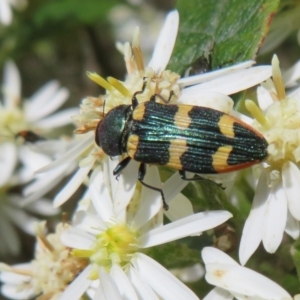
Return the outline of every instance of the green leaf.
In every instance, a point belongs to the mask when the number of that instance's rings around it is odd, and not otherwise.
[[[178,242],[179,241],[175,241],[169,243],[150,248],[146,250],[146,254],[164,266],[168,269],[173,268],[184,267],[189,266],[196,263],[201,262],[199,250],[194,250],[189,248],[186,244]]]
[[[298,240],[299,241],[295,242],[294,246],[291,251],[292,258],[294,262],[296,269],[298,277],[299,283],[300,281],[300,241]]]
[[[204,55],[210,52],[212,57],[212,69],[217,69],[223,66],[255,58],[256,54],[264,39],[269,28],[271,20],[278,6],[279,0],[254,0],[250,1],[236,0],[228,0],[224,1],[212,0],[177,0],[177,7],[180,17],[180,24],[179,31],[173,55],[168,67],[173,71],[183,74],[187,68],[191,66],[200,58]]]
[[[48,1],[43,5],[39,7],[35,14],[35,20],[37,24],[42,24],[46,22],[58,22],[72,19],[70,20],[78,21],[85,24],[92,24],[96,21],[100,21],[104,18],[106,18],[108,12],[116,5],[121,3],[121,0],[113,0],[107,1],[91,0],[87,1],[77,0],[62,0],[58,1]]]

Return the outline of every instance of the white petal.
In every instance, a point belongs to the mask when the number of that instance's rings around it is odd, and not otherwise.
[[[145,248],[165,243],[188,236],[193,235],[206,230],[213,228],[223,223],[233,216],[229,212],[225,211],[210,211],[208,212],[203,212],[199,213],[189,216],[168,224],[154,229],[142,235],[139,239],[139,243],[140,247]]]
[[[202,299],[205,300],[232,300],[233,298],[232,294],[229,292],[221,288],[217,288],[219,287],[215,288],[208,294]]]
[[[56,160],[51,163],[48,165],[40,169],[37,173],[43,173],[49,170],[59,166],[68,162],[76,160],[77,157],[84,152],[94,144],[94,140],[95,138],[93,134],[86,134],[85,137],[72,148],[67,152]]]
[[[178,83],[182,88],[186,86],[189,86],[197,84],[215,79],[220,77],[225,76],[228,74],[236,72],[247,68],[256,63],[254,62],[256,61],[248,60],[250,61],[245,61],[245,62],[234,65],[210,72],[205,73],[193,76],[178,79]]]
[[[29,105],[26,109],[35,111],[34,110],[35,108],[39,108],[46,105],[59,88],[60,86],[59,82],[55,80],[51,80],[53,81],[50,81],[44,85],[29,98],[26,105]]]
[[[50,171],[48,174],[43,174],[37,177],[35,181],[24,188],[23,193],[26,197],[22,200],[20,204],[24,206],[25,206],[35,201],[40,198],[48,192],[61,181],[63,177],[69,175],[69,173],[73,171],[74,169],[74,165],[68,166],[70,165],[62,165],[62,166]]]
[[[100,233],[98,232],[104,231],[107,229],[107,225],[97,216],[84,211],[77,211],[73,219],[72,225],[77,228],[82,230],[93,235],[96,235]]]
[[[11,23],[12,19],[12,12],[10,7],[7,1],[2,1],[4,0],[0,1],[0,23],[4,24],[5,25],[9,25]]]
[[[292,67],[284,72],[283,73],[283,77],[285,84],[286,87],[289,87],[290,84],[292,84],[300,78],[300,61],[297,61]]]
[[[72,116],[80,114],[79,113],[79,109],[77,108],[71,108],[55,113],[55,114],[41,120],[35,122],[34,125],[35,127],[43,129],[50,129],[67,125],[68,124],[73,123],[73,121],[71,118]]]
[[[89,190],[92,201],[97,213],[101,219],[105,222],[110,221],[113,214],[113,205],[110,194],[109,190],[109,186],[106,181],[108,177],[106,175],[107,173],[100,168],[96,168],[92,175],[90,182]],[[106,160],[102,165],[108,164]]]
[[[178,100],[177,99],[177,103],[181,103],[190,105],[201,106],[219,110],[226,113],[230,113],[233,108],[233,104],[234,104],[233,100],[228,96],[217,92],[203,91],[202,91],[198,93],[200,94],[189,95],[191,96],[187,97],[180,96]]]
[[[112,189],[112,195],[114,206],[114,211],[117,217],[121,213],[126,211],[126,208],[132,198],[135,188],[137,180],[138,167],[139,165],[136,161],[132,160],[131,160],[118,179],[114,178],[115,184],[115,189]]]
[[[3,92],[3,102],[6,107],[15,107],[19,104],[21,96],[21,81],[19,72],[17,67],[13,61],[9,61],[5,63],[4,69],[3,88],[2,86]],[[3,7],[0,7],[0,11],[1,9]]]
[[[43,153],[43,152],[40,153],[33,150],[27,145],[23,145],[19,147],[19,149],[18,153],[20,161],[25,165],[24,167],[28,169],[28,171],[32,172],[32,174],[38,169],[50,163],[51,162],[51,158]]]
[[[257,95],[259,106],[262,111],[265,111],[269,106],[273,104],[273,100],[268,90],[262,86],[259,86],[257,89]]]
[[[223,263],[227,265],[239,266],[238,265],[238,263],[230,257],[230,256],[216,248],[212,247],[206,247],[202,250],[201,254],[203,261],[206,264],[210,264],[217,263],[221,264]]]
[[[282,168],[282,173],[283,187],[287,198],[288,204],[288,208],[293,217],[299,221],[300,221],[300,203],[299,199],[300,191],[300,172],[297,166],[293,163],[289,161],[289,162],[284,163],[284,164]]]
[[[168,219],[172,221],[173,222],[180,219],[188,216],[193,214],[194,213],[192,204],[189,199],[182,194],[179,194],[169,202],[169,210],[164,212]]]
[[[143,226],[140,228],[139,233],[141,234],[149,231],[155,228],[163,226],[164,216],[163,209],[161,209],[157,214],[156,216],[155,216],[150,220]]]
[[[291,237],[295,239],[295,240],[299,238],[300,234],[300,226],[299,221],[294,218],[288,210],[287,217],[287,224],[286,222],[285,232],[291,236]]]
[[[98,290],[97,290],[95,295],[94,300],[112,300],[110,299],[118,300],[122,300],[122,298],[114,282],[107,272],[103,269],[105,268],[100,267],[99,274],[100,282]],[[102,297],[99,296],[101,295]]]
[[[96,291],[99,287],[99,285],[101,290],[100,280],[98,279],[92,281],[90,286],[89,287],[86,292],[86,295],[89,297],[86,299],[91,299],[96,300],[95,295]],[[100,295],[102,296],[98,299],[104,300],[105,298],[103,294]]]
[[[105,296],[101,283],[100,285],[100,280],[98,280],[99,283],[97,287],[96,286],[96,290],[92,289],[91,288],[87,290],[87,295],[90,297],[87,299],[98,300],[110,300]]]
[[[139,298],[139,299],[144,300],[159,300],[158,296],[157,296],[153,290],[141,277],[135,269],[134,267],[130,267],[129,270],[128,275],[130,279],[132,284],[134,287]]]
[[[7,271],[1,271],[0,274],[0,281],[3,283],[8,283],[17,285],[23,282],[27,282],[32,278],[29,276],[20,274]],[[31,263],[19,263],[21,264],[16,264],[12,266],[14,269],[23,270],[28,270],[30,271],[32,267]]]
[[[51,203],[50,200],[46,199],[38,199],[40,200],[34,203],[35,204],[30,204],[26,206],[26,209],[31,212],[45,216],[52,216],[56,215],[61,211],[58,209],[53,207],[52,201]]]
[[[181,300],[198,299],[198,297],[187,287],[184,284],[158,263],[149,257],[141,253],[138,253],[134,262],[133,260],[133,265],[137,270],[140,275],[153,289],[162,299],[175,299]]]
[[[92,281],[88,279],[89,274],[91,270],[91,266],[89,264],[69,285],[61,295],[60,294],[59,300],[70,300],[70,299],[74,300],[81,299],[81,297],[86,291],[90,285]]]
[[[114,264],[110,270],[110,274],[116,285],[119,291],[122,298],[123,299],[138,300],[138,297],[130,281],[120,266]]]
[[[269,194],[269,189],[267,183],[268,178],[266,172],[262,172],[257,185],[255,195],[253,201],[252,207],[249,215],[245,223],[243,230],[239,251],[239,259],[242,265],[246,264],[247,261],[257,248],[262,239],[262,231],[263,221],[266,209],[266,204]]]
[[[107,185],[113,194],[118,188],[118,180],[115,175],[113,175],[114,170],[122,160],[122,157],[112,157],[102,163],[104,175],[106,182]]]
[[[152,58],[148,65],[150,67],[159,75],[166,67],[168,63],[172,53],[174,46],[176,40],[179,22],[179,15],[177,9],[168,14],[164,25],[160,33],[153,53]]]
[[[69,96],[69,91],[65,88],[61,88],[58,82],[54,80],[46,84],[28,100],[25,104],[25,113],[28,120],[34,122],[50,114],[56,110],[66,101]]]
[[[296,300],[300,300],[300,294],[296,294],[296,296],[295,294],[293,299]],[[300,39],[300,38],[298,39],[299,41]]]
[[[166,201],[168,203],[174,198],[186,187],[189,182],[185,180],[182,180],[179,174],[179,172],[175,172],[166,182],[163,183],[163,190]]]
[[[15,285],[6,284],[2,286],[1,290],[1,294],[8,298],[16,300],[21,300],[34,298],[32,297],[35,296],[35,292],[33,288],[25,288],[22,290],[20,290],[20,287]]]
[[[5,212],[10,218],[13,223],[25,232],[31,235],[35,235],[35,225],[38,221],[38,219],[33,217],[29,215],[24,211],[20,208],[18,209],[11,207],[7,205],[2,208]]]
[[[96,157],[86,166],[78,169],[78,170],[71,179],[65,186],[56,196],[54,199],[53,203],[54,207],[58,207],[60,206],[64,203],[73,195],[83,182],[87,175],[90,171],[93,166],[96,159]]]
[[[85,231],[77,228],[71,227],[69,227],[61,233],[61,242],[66,246],[71,248],[82,249],[90,249],[90,248],[94,242],[95,238],[92,234],[88,233]]]
[[[255,299],[261,299],[257,297],[264,299],[280,300],[285,299],[292,299],[288,293],[278,285],[274,282],[260,274],[253,271],[244,267],[239,266],[235,266],[223,264],[207,264],[206,267],[207,272],[206,277],[207,282],[235,293],[247,296],[251,296]]]
[[[191,266],[173,269],[170,270],[170,272],[182,281],[186,283],[189,283],[196,282],[201,279],[204,275],[205,274],[205,270],[203,266],[199,263],[198,263],[191,265]]]
[[[1,169],[0,176],[0,187],[8,183],[12,176],[17,163],[17,151],[16,146],[12,143],[3,143],[0,147],[0,171]]]
[[[231,292],[247,296],[251,296],[255,299],[261,299],[257,297],[261,297],[263,299],[282,300],[285,296],[287,299],[291,299],[289,294],[277,284],[266,277],[256,272],[244,267],[238,265],[225,262],[215,263],[211,262],[211,263],[204,262],[206,263],[206,272],[207,270],[206,278],[207,282],[227,290]],[[209,251],[212,249],[209,247],[205,247],[203,251]],[[221,252],[220,250],[214,249],[215,252]],[[257,298],[253,297],[256,296]]]
[[[220,93],[224,93],[226,95],[230,95],[257,85],[262,82],[271,77],[272,73],[271,66],[260,66],[236,72],[220,78],[215,79],[206,83],[200,84],[190,87],[183,89],[180,98],[187,99],[192,96],[198,95],[204,91],[211,91]]]
[[[38,141],[33,144],[30,144],[30,149],[35,152],[40,153],[42,153],[46,156],[51,157],[56,157],[63,154],[69,149],[73,147],[78,144],[79,140],[75,139],[69,140],[71,139],[65,138],[67,139],[63,138],[61,139],[53,140],[47,139],[49,140],[44,140]]]
[[[281,182],[277,184],[272,185],[267,205],[262,229],[263,235],[262,239],[264,247],[269,253],[274,253],[277,249],[281,243],[284,231],[286,225],[287,215],[287,200]]]
[[[148,222],[151,219],[155,216],[162,207],[162,203],[161,194],[156,191],[143,186],[141,196],[140,206],[133,220],[132,219],[132,224],[134,228],[138,229]],[[152,167],[147,166],[147,170],[146,175],[144,179],[145,183],[146,183],[152,186],[160,188],[161,184],[159,172],[157,166],[150,166]]]

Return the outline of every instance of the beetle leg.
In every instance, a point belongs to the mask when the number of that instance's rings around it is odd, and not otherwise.
[[[130,161],[131,159],[131,157],[127,156],[129,157],[127,157],[120,162],[113,171],[113,175],[117,176],[118,177],[123,170],[123,168],[124,170]]]
[[[147,184],[143,181],[146,173],[146,165],[145,163],[141,163],[139,168],[138,175],[138,179],[141,183],[142,185],[146,186],[146,187],[156,191],[160,192],[162,198],[163,204],[163,206],[164,210],[168,210],[169,207],[165,200],[164,193],[163,195],[163,190],[159,188],[155,187],[152,186]]]
[[[155,98],[157,97],[161,99],[165,104],[166,102],[166,104],[170,102],[172,97],[173,97],[174,93],[172,89],[169,96],[169,98],[167,100],[162,96],[159,94],[155,94],[151,96],[150,101],[151,101],[155,102]]]
[[[179,173],[182,180],[189,181],[206,180],[207,180],[215,184],[224,190],[225,190],[225,188],[221,183],[217,183],[214,181],[207,178],[202,177],[196,174],[197,175],[193,175],[195,176],[191,178],[187,178],[186,175],[185,171],[181,170],[180,169]]]
[[[186,176],[186,172],[182,170],[180,170],[179,173],[182,180],[189,181],[204,180],[210,180],[205,178],[204,178],[198,175],[193,175],[195,176],[191,178],[187,178]]]

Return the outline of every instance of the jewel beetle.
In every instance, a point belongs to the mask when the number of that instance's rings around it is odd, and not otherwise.
[[[145,84],[142,89],[133,95],[131,105],[120,105],[110,110],[98,124],[95,133],[95,142],[110,157],[116,156],[126,153],[127,157],[120,162],[112,173],[117,177],[132,159],[141,162],[138,173],[138,180],[144,185],[161,193],[165,210],[168,206],[165,201],[162,189],[149,185],[143,181],[146,171],[146,164],[167,166],[179,171],[182,180],[196,180],[200,177],[187,178],[185,172],[192,172],[198,174],[212,174],[229,172],[245,168],[258,163],[265,159],[268,154],[267,150],[268,144],[264,137],[253,128],[240,120],[228,114],[210,108],[190,105],[163,104],[156,101],[157,96],[161,99],[161,95],[153,95],[149,101],[139,103],[136,96],[144,92]]]

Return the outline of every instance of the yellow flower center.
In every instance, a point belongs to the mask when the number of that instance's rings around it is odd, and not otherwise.
[[[114,263],[118,263],[122,268],[126,267],[132,258],[133,254],[139,249],[137,242],[137,233],[135,232],[126,225],[117,224],[104,231],[97,235],[93,245],[90,249],[86,250],[74,249],[72,252],[73,256],[89,258],[92,266],[92,271],[89,277],[94,280],[98,278],[98,274],[99,266],[101,266],[108,270],[111,268]]]
[[[300,117],[299,104],[296,99],[287,99],[275,103],[267,110],[266,117],[270,125],[270,129],[263,133],[270,144],[268,150],[270,154],[268,161],[275,169],[279,169],[285,161],[292,161],[298,164],[300,160],[300,137],[299,133],[300,125]]]
[[[292,161],[300,167],[300,101],[296,99],[286,97],[285,89],[279,66],[279,60],[275,54],[272,60],[273,78],[275,92],[270,91],[270,94],[274,100],[273,104],[269,106],[264,114],[256,105],[253,101],[247,99],[245,105],[254,118],[253,127],[263,134],[269,144],[268,149],[269,155],[267,161],[272,170],[280,171],[284,163],[288,161]]]
[[[22,130],[26,130],[29,129],[29,125],[23,113],[19,108],[15,107],[10,107],[12,108],[0,108],[0,133],[1,131],[0,141],[5,140],[7,140],[7,137],[11,137]]]
[[[0,264],[0,271],[4,271],[22,275],[28,275],[27,279],[22,281],[19,279],[15,282],[19,291],[31,290],[35,295],[39,295],[38,299],[58,299],[61,294],[65,289],[86,266],[88,264],[88,260],[76,257],[70,255],[70,249],[63,245],[60,239],[62,233],[68,225],[60,223],[57,227],[55,233],[51,234],[45,235],[45,221],[40,223],[36,224],[36,231],[38,245],[35,249],[35,258],[30,263],[30,267],[22,268],[22,266],[11,266],[1,263]]]

